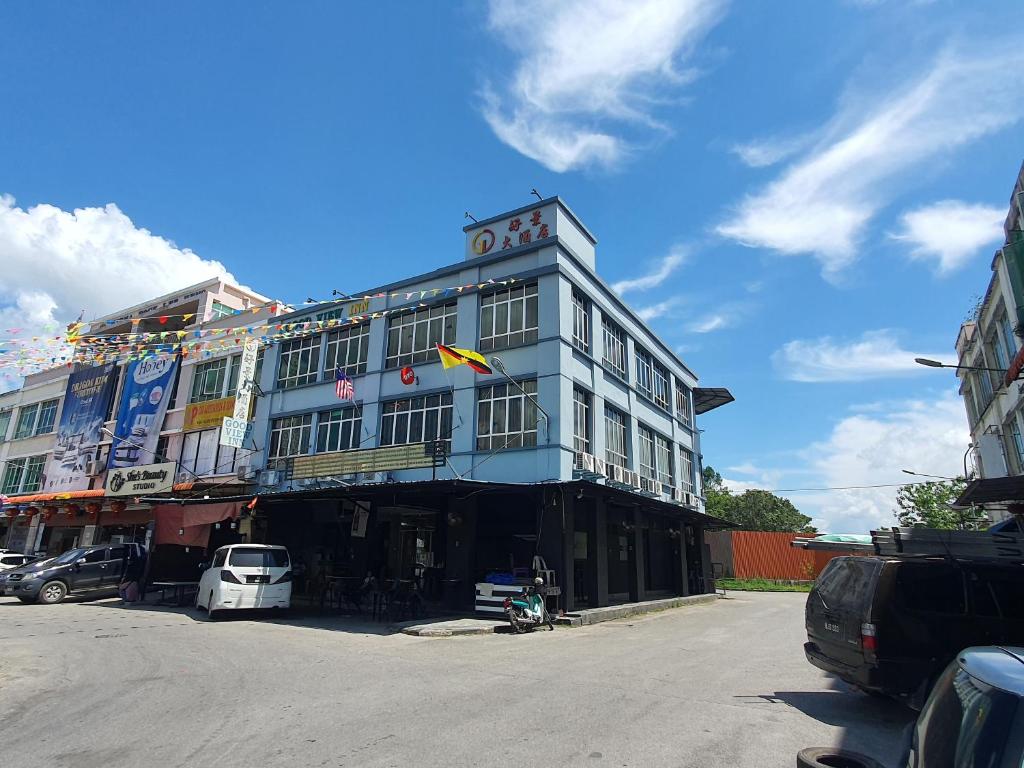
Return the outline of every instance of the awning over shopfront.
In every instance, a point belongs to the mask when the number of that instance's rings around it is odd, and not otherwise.
[[[693,390],[694,410],[697,415],[703,414],[734,401],[735,399],[729,390],[725,388],[708,388],[698,387]]]
[[[1024,476],[1013,476],[1009,477],[978,479],[970,482],[953,505],[954,508],[968,508],[974,506],[997,503],[1004,504],[1018,503],[1024,505]]]

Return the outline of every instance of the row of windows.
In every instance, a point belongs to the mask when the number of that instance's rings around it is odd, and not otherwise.
[[[675,486],[675,446],[671,440],[639,423],[637,428],[639,455],[636,463],[639,474],[669,486]],[[629,417],[618,409],[606,405],[604,415],[605,437],[605,463],[628,469],[630,465],[629,456]],[[592,454],[592,398],[590,393],[576,386],[573,393],[574,451]],[[679,445],[679,467],[680,487],[691,492],[694,485],[692,452]]]
[[[59,398],[23,406],[19,409],[13,439],[20,439],[49,433],[54,430],[57,410],[59,405]],[[15,409],[0,410],[0,442],[6,440]]]
[[[518,383],[494,385],[478,389],[477,450],[485,451],[513,447],[528,447],[537,445],[538,411],[531,398],[537,395],[536,380],[526,380]],[[273,459],[301,455],[309,452],[315,425],[316,435],[315,452],[326,452],[355,449],[371,436],[362,437],[361,413],[355,406],[276,419],[272,422],[268,456]],[[443,440],[449,452],[453,427],[453,400],[451,392],[387,401],[381,404],[380,429],[377,442],[381,446],[401,445]]]
[[[369,349],[369,322],[324,334],[292,340],[282,344],[277,387],[289,388],[332,378],[335,370],[341,367],[349,376],[366,372]],[[457,302],[448,303],[401,313],[391,318],[387,333],[385,368],[393,368],[436,360],[436,344],[455,344],[457,332]],[[538,291],[536,282],[501,290],[481,296],[480,311],[480,350],[487,351],[536,342],[538,337]],[[321,356],[321,346],[326,346],[323,362]]]
[[[7,495],[36,492],[40,489],[46,458],[46,454],[28,457],[9,459],[5,462],[3,476],[0,482],[0,493]]]

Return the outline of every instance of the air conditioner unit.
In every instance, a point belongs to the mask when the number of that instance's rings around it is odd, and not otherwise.
[[[671,490],[671,499],[673,502],[681,504],[684,503],[685,497],[688,494],[681,489],[674,487]]]
[[[624,475],[625,471],[620,465],[609,465],[610,472],[607,476],[609,481],[620,484],[624,484]]]
[[[236,478],[240,481],[250,481],[254,479],[258,476],[258,470],[246,464],[242,464],[237,467],[236,472]]]
[[[580,452],[576,454],[576,468],[588,472],[594,472],[594,456],[590,454]]]
[[[259,473],[259,485],[264,486],[275,486],[281,481],[280,472],[277,470],[264,470]]]
[[[603,477],[607,477],[607,469],[606,460],[594,457],[594,470],[595,474]]]
[[[634,488],[640,488],[640,477],[638,473],[633,471],[624,470],[624,484],[628,485]]]
[[[106,464],[104,460],[98,459],[88,459],[85,464],[85,474],[88,476],[97,476],[103,473],[106,468]]]
[[[653,479],[645,477],[640,477],[640,488],[644,493],[657,494],[661,491],[658,482]]]
[[[684,490],[683,495],[683,503],[688,506],[696,508],[698,506],[697,497],[692,493]]]

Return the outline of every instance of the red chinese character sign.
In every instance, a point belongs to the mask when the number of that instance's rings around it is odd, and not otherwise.
[[[492,220],[482,225],[467,229],[467,258],[471,259],[501,251],[529,245],[556,235],[556,207],[553,203],[516,214],[503,219]]]

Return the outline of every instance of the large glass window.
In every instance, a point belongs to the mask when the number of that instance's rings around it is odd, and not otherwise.
[[[13,411],[11,408],[6,410],[0,410],[0,442],[4,442],[7,438]]]
[[[655,361],[653,364],[653,397],[655,404],[667,411],[671,409],[670,382],[670,375],[666,368]]]
[[[653,398],[653,369],[651,356],[644,350],[636,345],[635,350],[636,380],[636,384],[637,390],[649,398]]]
[[[219,428],[185,433],[183,440],[180,462],[182,468],[191,473],[201,476],[225,473],[233,471],[233,461],[229,460],[232,466],[227,468],[221,468],[218,459]],[[235,449],[227,449],[233,453]]]
[[[680,446],[680,469],[679,473],[680,477],[680,487],[686,491],[693,492],[694,488],[694,470],[693,453],[689,450]]]
[[[657,479],[655,446],[654,435],[653,431],[642,425],[638,425],[639,451],[639,472],[641,476],[651,479]]]
[[[273,420],[268,455],[272,458],[280,458],[301,455],[309,452],[312,423],[312,413],[303,415],[280,418]]]
[[[537,342],[538,334],[538,291],[536,282],[501,290],[481,296],[480,350],[484,351]]]
[[[0,484],[0,493],[7,495],[15,494],[20,491],[21,483],[25,468],[26,460],[24,457],[19,459],[9,459],[5,462],[3,478],[2,484]]]
[[[536,446],[538,412],[532,399],[523,394],[523,389],[529,395],[535,397],[537,390],[537,380],[524,380],[519,382],[522,389],[512,384],[499,384],[478,389],[478,411],[477,450],[481,451],[501,449],[507,447]]]
[[[573,319],[573,331],[572,340],[574,345],[585,353],[590,353],[590,301],[581,293],[573,288],[572,293]]]
[[[657,479],[662,485],[674,486],[673,469],[673,443],[661,435],[655,435],[655,451]]]
[[[331,378],[335,370],[340,368],[350,376],[365,373],[367,368],[370,323],[361,324],[343,327],[328,334],[326,347],[325,370]]]
[[[605,412],[605,425],[606,463],[628,469],[629,442],[628,427],[628,417],[621,412],[606,405]]]
[[[7,460],[4,469],[2,482],[0,482],[0,493],[6,494],[31,493],[38,491],[41,487],[43,470],[46,462],[46,455],[33,456]]]
[[[320,334],[313,336],[290,340],[281,345],[279,373],[277,387],[282,388],[288,388],[316,382],[318,378],[319,371],[321,339]]]
[[[1017,342],[1007,313],[1004,309],[997,320],[998,326],[1011,363],[1017,352]]]
[[[455,343],[457,326],[457,302],[448,303],[397,314],[391,317],[388,333],[386,367],[390,368],[437,360],[435,349],[437,343],[448,345]]]
[[[677,380],[675,385],[676,405],[676,416],[688,427],[692,427],[692,408],[691,393],[688,387],[682,384]]]
[[[357,448],[360,444],[361,422],[361,415],[355,407],[347,407],[321,412],[318,419],[317,433],[316,452],[329,452],[349,450]]]
[[[1009,427],[1016,461],[1016,469],[1018,473],[1024,470],[1024,442],[1016,416],[1011,416]]]
[[[617,375],[624,380],[628,379],[628,374],[626,352],[626,336],[623,330],[606,318],[602,318],[603,348],[603,362]]]
[[[190,398],[190,402],[194,403],[218,399],[225,396],[225,385],[228,379],[228,369],[231,361],[227,356],[218,359],[204,362],[194,366]],[[237,370],[235,376],[237,384]]]
[[[390,401],[382,404],[380,439],[380,446],[420,443],[441,439],[446,442],[446,450],[450,452],[450,438],[452,427],[452,393],[442,393]]]
[[[20,409],[16,428],[14,438],[19,439],[29,437],[33,435],[39,407],[38,402],[30,405],[24,406]]]
[[[53,399],[40,404],[38,417],[34,432],[35,435],[46,434],[52,432],[54,428],[59,399]]]
[[[574,401],[574,450],[578,453],[591,453],[591,424],[590,420],[591,404],[591,397],[590,393],[575,386],[573,393]]]

